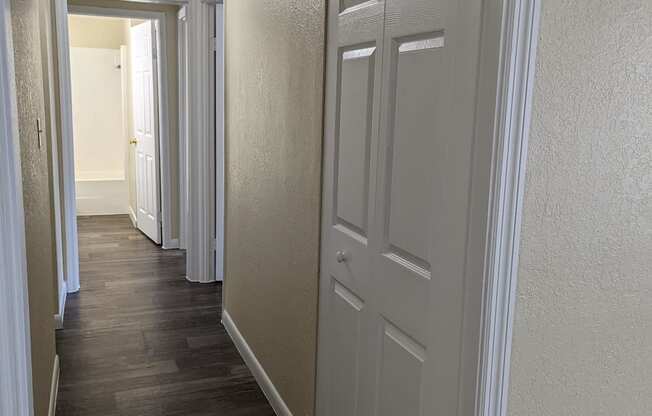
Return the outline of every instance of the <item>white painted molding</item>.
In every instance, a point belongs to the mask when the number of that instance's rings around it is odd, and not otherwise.
[[[188,58],[188,90],[189,137],[193,138],[188,142],[188,200],[188,221],[186,225],[187,279],[193,282],[209,283],[215,281],[214,262],[214,253],[212,246],[214,227],[214,174],[213,167],[214,137],[211,125],[212,111],[211,69],[213,64],[212,59],[213,52],[210,47],[212,15],[214,17],[213,6],[199,1],[195,1],[188,4],[187,14]]]
[[[18,125],[11,19],[10,1],[2,0],[0,4],[0,415],[33,416],[33,402],[30,335],[27,285],[25,235]]]
[[[539,26],[540,0],[504,0],[502,9],[501,52],[498,65],[498,85],[496,106],[492,171],[488,225],[488,240],[486,258],[480,367],[478,396],[476,414],[483,416],[505,416],[507,411],[512,335],[517,277],[522,203],[527,155],[527,146],[531,112],[531,102]]]
[[[62,211],[61,203],[60,172],[57,124],[58,116],[55,90],[56,82],[56,71],[54,66],[53,47],[57,40],[52,37],[54,33],[51,16],[44,13],[39,13],[39,23],[43,29],[41,33],[41,52],[43,68],[43,82],[44,98],[49,111],[45,114],[49,127],[49,152],[50,162],[49,166],[50,182],[50,189],[52,197],[51,205],[53,212],[53,222],[55,241],[55,248],[57,283],[57,289],[60,299],[63,292],[64,303],[66,287],[64,263]],[[60,302],[58,312],[62,319],[62,308]]]
[[[251,349],[227,311],[223,309],[222,314],[222,322],[227,332],[233,341],[241,356],[252,373],[276,414],[279,416],[292,416],[291,412],[278,391]]]
[[[65,308],[67,296],[67,291],[65,279],[60,287],[58,299],[58,313],[54,315],[55,325],[55,329],[63,329],[64,325],[64,320]]]
[[[215,280],[224,281],[224,245],[225,223],[225,147],[224,110],[224,45],[225,38],[224,27],[224,4],[216,4],[215,9],[215,98],[215,177],[214,181],[215,209],[215,236],[214,240],[215,260]]]
[[[74,159],[73,127],[69,48],[68,29],[68,8],[66,0],[54,0],[54,12],[57,48],[58,74],[59,109],[60,109],[59,117],[61,125],[61,148],[62,160],[61,173],[63,177],[63,193],[64,233],[66,261],[67,290],[72,293],[78,291],[80,287],[79,276],[79,258],[77,234]]]
[[[188,218],[188,131],[188,111],[187,107],[188,103],[188,58],[187,54],[188,48],[188,41],[187,6],[182,6],[179,10],[177,16],[177,28],[178,40],[177,47],[178,65],[179,127],[178,139],[179,187],[179,244],[181,249],[186,249],[186,241]]]
[[[128,208],[129,210],[129,216],[131,221],[134,228],[137,228],[137,217],[131,205],[130,204]]]
[[[49,406],[48,416],[55,416],[59,385],[60,373],[60,363],[59,356],[55,354],[55,359],[54,359],[52,376]]]

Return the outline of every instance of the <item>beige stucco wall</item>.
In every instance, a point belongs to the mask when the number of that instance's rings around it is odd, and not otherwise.
[[[542,3],[541,30],[534,96],[533,122],[529,148],[510,388],[509,414],[514,416],[613,415],[649,415],[652,408],[652,27],[652,2],[645,0],[575,1],[547,0]]]
[[[18,113],[24,210],[25,210],[26,244],[31,342],[32,374],[35,416],[47,416],[55,353],[53,303],[56,278],[51,203],[48,146],[49,137],[46,132],[43,137],[43,145],[39,147],[37,138],[36,119],[45,120],[45,110],[41,53],[41,42],[39,26],[39,2],[35,0],[12,0],[11,5]]]
[[[226,46],[226,166],[225,307],[294,415],[313,415],[317,316],[322,120],[322,106],[325,6],[323,1],[300,2],[288,0],[237,0],[225,4]]]
[[[125,31],[124,32],[125,19],[100,17],[79,15],[70,15],[68,21],[70,47],[77,47],[98,48],[113,49],[120,49],[120,46],[126,44]]]

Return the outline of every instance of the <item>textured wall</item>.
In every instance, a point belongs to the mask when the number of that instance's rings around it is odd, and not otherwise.
[[[126,43],[124,27],[126,19],[78,15],[70,15],[68,20],[69,26],[69,38],[71,47],[101,48],[110,49],[119,49],[121,45],[125,45]]]
[[[322,124],[322,106],[325,6],[323,0],[236,0],[225,4],[226,46],[226,173],[225,306],[295,416],[313,415],[317,314]]]
[[[575,1],[547,0],[542,3],[543,11],[534,97],[534,121],[531,132],[525,200],[515,328],[509,413],[514,416],[531,415],[649,415],[652,407],[652,209],[652,24],[652,2],[645,0]]]
[[[54,286],[57,279],[55,261],[49,176],[48,137],[44,135],[42,147],[38,146],[36,122],[37,117],[45,124],[45,105],[44,101],[39,24],[39,2],[35,0],[11,0],[11,6],[19,127],[26,233],[26,244],[32,359],[33,385],[35,416],[46,416],[48,412],[50,390],[55,353],[54,332]]]

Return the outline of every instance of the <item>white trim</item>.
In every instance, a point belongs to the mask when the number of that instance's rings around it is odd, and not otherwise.
[[[60,287],[58,299],[58,313],[54,315],[55,325],[55,329],[63,329],[64,325],[64,320],[65,308],[67,296],[67,290],[66,283],[64,280]]]
[[[66,287],[64,263],[62,214],[60,184],[60,173],[57,126],[57,106],[54,87],[56,82],[52,51],[54,39],[49,38],[53,32],[50,16],[39,12],[39,22],[43,30],[41,34],[41,51],[43,70],[43,83],[44,99],[49,107],[49,112],[45,114],[49,124],[49,148],[50,164],[49,164],[52,216],[54,230],[57,283],[57,289],[60,299],[63,292],[64,303]],[[60,314],[62,323],[63,307],[60,301],[58,308],[58,312],[55,316],[55,324],[57,321],[56,316]]]
[[[187,53],[188,47],[188,33],[187,10],[188,6],[184,6],[179,9],[177,16],[177,27],[178,41],[177,45],[178,63],[178,67],[179,123],[178,146],[179,174],[179,244],[181,249],[186,249],[188,214],[188,131],[188,81],[188,57]]]
[[[214,189],[215,201],[215,237],[214,241],[215,271],[215,280],[224,281],[224,250],[225,218],[225,156],[224,103],[225,82],[224,75],[224,42],[225,38],[224,25],[224,4],[216,4],[215,9],[215,124],[215,185]]]
[[[131,221],[134,228],[138,228],[137,225],[137,217],[134,211],[133,212],[133,208],[130,204],[128,208],[129,212],[129,217]]]
[[[222,323],[246,364],[252,373],[276,414],[279,416],[292,416],[292,414],[268,375],[232,319],[227,311],[223,309],[222,316]]]
[[[488,239],[485,270],[485,278],[478,400],[476,414],[483,416],[505,416],[507,411],[513,319],[516,291],[522,202],[527,154],[527,146],[531,112],[531,102],[539,26],[540,0],[504,0],[503,7],[497,11],[502,13],[501,42],[494,128],[495,135],[492,166],[492,178],[488,224]]]
[[[68,9],[66,0],[54,0],[54,10],[57,50],[58,68],[59,118],[61,125],[61,148],[62,162],[61,171],[63,178],[63,200],[64,226],[65,230],[64,237],[65,241],[67,290],[72,293],[78,291],[80,287],[79,278],[79,258],[77,234],[74,159],[73,128],[70,69],[68,26]]]
[[[188,90],[189,137],[193,138],[188,142],[188,182],[189,204],[186,240],[187,250],[187,280],[194,282],[208,283],[215,281],[214,265],[214,252],[211,248],[214,230],[214,180],[213,163],[214,157],[213,148],[214,138],[211,123],[212,109],[211,71],[213,51],[210,51],[211,21],[214,14],[211,5],[199,1],[188,4],[188,54],[189,60],[188,75]]]
[[[0,256],[0,414],[16,416],[33,416],[33,402],[30,333],[27,280],[24,218],[17,110],[10,3],[9,1],[1,1],[0,7]]]
[[[50,395],[48,416],[55,416],[56,412],[56,406],[58,394],[60,375],[60,363],[59,356],[55,355],[53,366]]]

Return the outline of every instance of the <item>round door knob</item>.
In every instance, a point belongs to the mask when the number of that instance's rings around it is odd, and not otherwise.
[[[345,251],[341,250],[336,252],[336,261],[339,263],[343,263],[347,261],[349,256],[348,257],[348,253]]]

